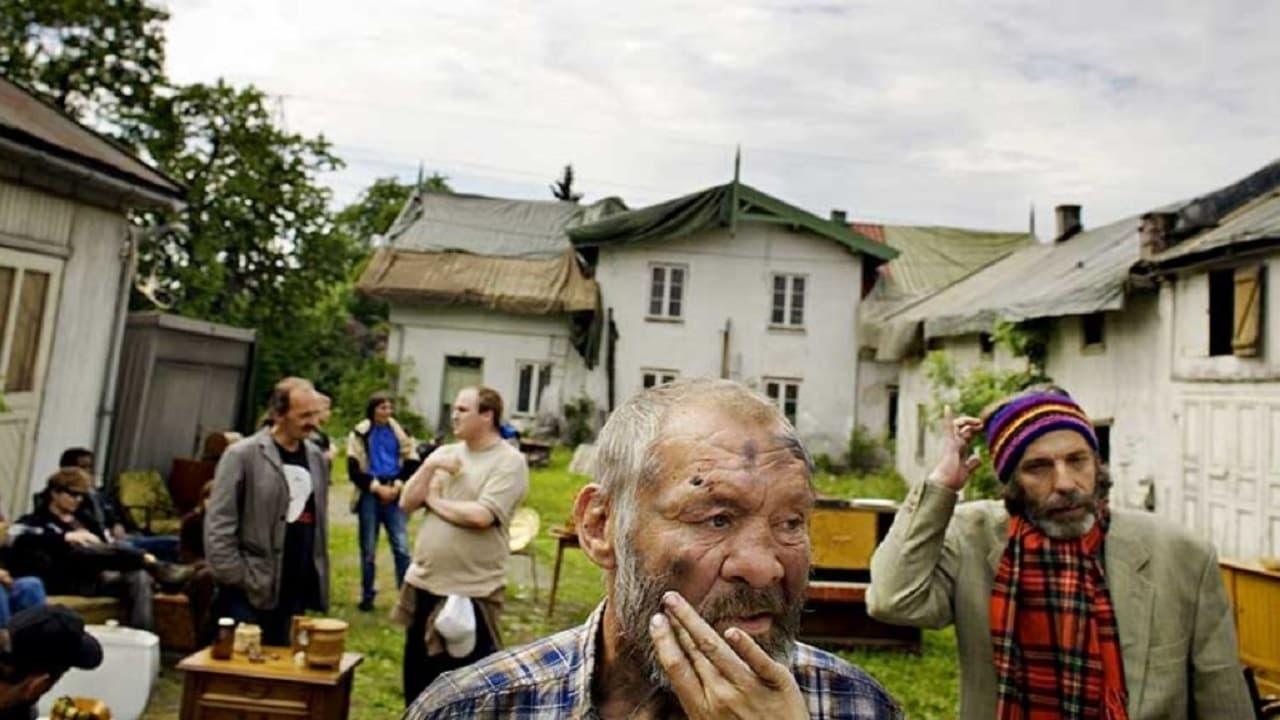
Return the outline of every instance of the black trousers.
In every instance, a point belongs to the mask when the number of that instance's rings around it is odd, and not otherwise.
[[[475,615],[476,645],[471,654],[461,658],[456,658],[446,652],[428,657],[425,639],[427,618],[443,597],[415,588],[417,595],[413,619],[406,633],[403,666],[403,683],[405,702],[407,708],[440,674],[472,664],[495,652],[497,648],[485,622],[472,601],[472,610]]]

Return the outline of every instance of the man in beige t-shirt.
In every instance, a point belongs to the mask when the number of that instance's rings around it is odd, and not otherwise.
[[[492,388],[480,386],[461,389],[451,411],[452,430],[457,442],[437,448],[422,464],[406,486],[399,502],[407,515],[425,507],[427,515],[418,533],[402,593],[393,616],[407,627],[403,667],[404,694],[407,706],[441,673],[473,663],[501,647],[497,630],[505,583],[510,519],[528,491],[528,469],[523,455],[499,436],[504,401]],[[449,594],[471,598],[476,620],[474,647],[456,657],[434,631],[434,616]]]

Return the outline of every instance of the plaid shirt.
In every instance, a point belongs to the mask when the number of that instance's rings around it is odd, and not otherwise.
[[[403,715],[406,720],[469,718],[528,720],[574,719],[599,720],[590,694],[595,646],[604,605],[600,604],[585,624],[524,646],[493,655],[475,664],[440,676]],[[883,688],[866,674],[833,655],[799,643],[791,667],[812,717],[817,720],[834,720],[838,718],[900,719],[900,710]]]

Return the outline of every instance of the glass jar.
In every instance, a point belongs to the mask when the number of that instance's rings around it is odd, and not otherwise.
[[[211,655],[214,659],[223,660],[229,660],[232,656],[235,639],[235,621],[229,617],[221,617],[218,622],[218,629],[215,641],[211,650]]]

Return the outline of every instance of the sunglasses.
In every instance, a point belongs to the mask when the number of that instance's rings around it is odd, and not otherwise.
[[[55,488],[53,489],[64,494],[69,495],[78,499],[83,499],[86,497],[87,493],[64,488]]]

